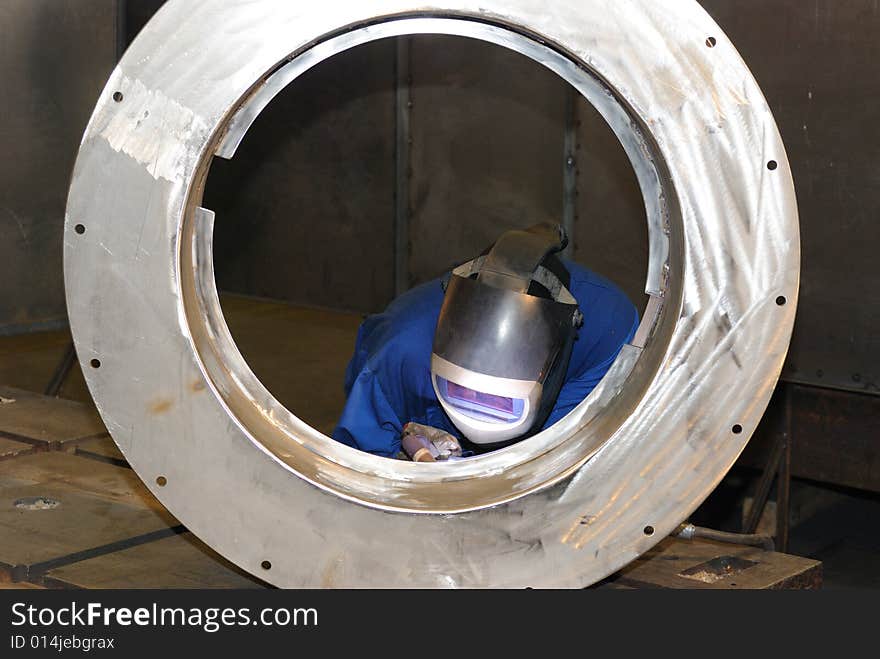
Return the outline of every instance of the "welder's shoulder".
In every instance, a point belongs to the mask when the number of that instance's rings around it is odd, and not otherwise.
[[[439,311],[442,305],[443,293],[439,280],[435,280],[409,290],[394,300],[382,313],[371,316],[364,322],[364,341],[372,358],[405,362],[410,353],[430,352]]]
[[[567,260],[565,264],[570,274],[571,280],[570,290],[576,298],[579,292],[585,295],[610,301],[624,302],[631,305],[628,297],[617,285],[601,275],[581,265]]]
[[[623,328],[628,329],[638,322],[639,316],[638,311],[625,293],[611,281],[579,264],[566,261],[565,265],[569,271],[571,278],[570,290],[581,306],[584,314],[595,315],[600,312],[608,321]]]
[[[444,292],[440,279],[435,279],[414,287],[399,295],[387,305],[385,313],[395,315],[418,312],[442,302]]]
[[[398,297],[389,305],[384,314],[390,323],[392,330],[396,333],[423,333],[427,331],[433,336],[434,331],[441,306],[443,301],[444,293],[440,280],[436,279],[415,287],[407,291]]]

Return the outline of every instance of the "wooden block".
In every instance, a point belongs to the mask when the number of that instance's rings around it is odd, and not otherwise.
[[[187,532],[71,564],[48,571],[41,582],[50,587],[101,589],[128,588],[196,588],[200,589],[219,588],[256,589],[270,587],[235,567]]]
[[[33,444],[25,443],[4,438],[0,435],[0,461],[35,452],[36,448]]]
[[[116,543],[129,544],[133,539],[148,534],[168,531],[176,522],[168,513],[161,513],[149,507],[128,505],[94,495],[60,483],[8,485],[0,487],[0,564],[13,581],[22,580],[40,572],[47,563],[53,566],[74,554],[91,553],[105,545]]]
[[[78,456],[65,452],[44,452],[0,462],[0,488],[17,485],[29,485],[60,486],[97,497],[139,508],[146,508],[171,516],[145,486],[133,470],[115,465]]]
[[[800,557],[740,545],[720,543],[700,539],[690,540],[667,538],[621,571],[607,580],[604,586],[621,585],[639,588],[722,589],[808,589],[821,587],[821,562]]]
[[[45,590],[45,587],[30,583],[31,582],[0,582],[0,590]]]
[[[0,387],[0,436],[21,441],[50,444],[57,448],[67,443],[106,434],[106,430],[97,412],[93,407],[73,401],[49,397],[8,387]]]
[[[147,490],[132,470],[62,452],[43,452],[0,462],[0,563],[11,580],[21,580],[62,563],[73,554],[87,553],[75,559],[89,558],[105,544],[120,543],[115,547],[100,549],[96,553],[130,546],[131,540],[148,534],[169,534],[178,523]]]

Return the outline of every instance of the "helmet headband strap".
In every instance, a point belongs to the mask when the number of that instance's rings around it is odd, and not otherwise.
[[[478,279],[481,283],[526,294],[531,283],[535,278],[535,272],[548,256],[563,250],[569,241],[562,225],[544,222],[522,230],[507,231],[495,242],[486,255],[478,274]]]

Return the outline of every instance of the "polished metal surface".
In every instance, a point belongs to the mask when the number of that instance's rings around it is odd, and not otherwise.
[[[711,19],[694,2],[600,1],[547,5],[531,0],[456,1],[414,6],[403,0],[345,1],[315,9],[309,2],[224,0],[197,6],[173,0],[160,11],[127,52],[101,96],[80,150],[68,201],[65,242],[65,271],[72,328],[87,380],[102,416],[127,459],[164,504],[203,540],[239,566],[282,586],[582,586],[601,579],[652,546],[699,506],[739,455],[766,405],[788,347],[798,292],[799,253],[797,213],[790,170],[772,115],[745,64]],[[204,182],[214,153],[231,156],[258,109],[284,84],[321,59],[377,38],[433,32],[481,39],[519,51],[561,76],[592,102],[618,136],[635,170],[647,209],[651,254],[646,290],[660,301],[639,330],[639,345],[626,346],[606,378],[582,404],[552,428],[512,447],[454,463],[409,463],[370,456],[333,441],[300,420],[276,401],[249,369],[232,341],[217,300],[212,257],[213,212],[201,207]]]

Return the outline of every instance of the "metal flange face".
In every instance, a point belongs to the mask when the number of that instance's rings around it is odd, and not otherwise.
[[[697,507],[736,460],[766,407],[788,347],[798,292],[799,244],[796,203],[789,166],[775,122],[752,75],[727,38],[696,2],[588,0],[549,4],[535,0],[465,0],[420,4],[399,0],[350,0],[316,5],[298,0],[216,0],[207,4],[170,0],[146,27],[115,69],[86,130],[72,179],[65,228],[65,277],[72,330],[86,379],[103,419],[126,458],[159,499],[200,538],[237,565],[279,586],[573,586],[584,586],[603,578],[651,547]],[[455,463],[418,464],[375,457],[339,444],[304,423],[275,400],[249,369],[226,328],[214,284],[211,248],[214,213],[202,207],[202,191],[213,157],[232,157],[258,112],[302,72],[343,50],[392,35],[439,33],[483,40],[516,50],[560,75],[596,106],[625,147],[640,183],[648,215],[650,263],[646,287],[651,299],[633,345],[626,345],[601,385],[565,419],[536,436],[500,451]]]

